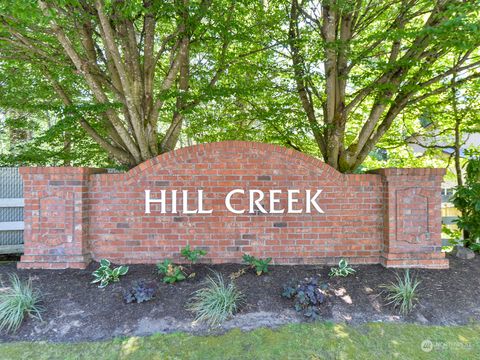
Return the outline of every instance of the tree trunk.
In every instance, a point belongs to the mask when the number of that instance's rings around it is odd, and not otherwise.
[[[378,2],[348,1],[324,0],[317,6],[315,2],[291,0],[289,38],[293,74],[299,98],[314,137],[325,162],[341,172],[354,172],[374,149],[376,144],[390,128],[393,122],[406,106],[414,104],[433,95],[448,91],[449,85],[441,82],[455,71],[462,71],[461,83],[480,76],[479,72],[470,74],[465,72],[480,67],[480,62],[472,54],[477,44],[471,49],[459,51],[459,61],[451,68],[443,68],[439,72],[432,71],[446,51],[436,44],[437,38],[434,30],[448,23],[451,5],[459,5],[455,0],[444,0],[433,3],[430,9],[416,8],[418,3],[406,0]],[[376,74],[359,85],[359,74],[366,72],[363,63],[365,57],[375,62],[384,64]],[[378,30],[372,30],[372,23],[387,13],[392,17]],[[308,45],[323,48],[322,64],[318,62],[318,56],[312,56]],[[347,135],[347,122],[352,122],[354,126]],[[410,27],[409,37],[405,38],[405,29]],[[417,32],[412,31],[417,26]]]

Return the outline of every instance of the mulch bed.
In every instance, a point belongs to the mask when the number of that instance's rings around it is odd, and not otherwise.
[[[212,333],[212,330],[200,324],[193,323],[193,315],[184,308],[194,290],[201,288],[204,278],[214,270],[226,276],[246,266],[238,264],[212,265],[194,265],[193,270],[196,274],[195,278],[171,285],[163,284],[153,265],[133,265],[121,281],[101,290],[91,283],[91,274],[99,265],[93,262],[86,270],[17,270],[14,262],[0,262],[0,279],[7,280],[8,273],[15,272],[23,279],[32,278],[34,286],[42,290],[44,301],[43,321],[27,318],[15,335],[0,333],[0,341],[46,340],[51,341],[83,341],[105,339],[119,336],[142,335],[158,332],[186,331],[198,334]],[[236,327],[247,330],[260,326],[276,326],[284,323],[306,321],[304,317],[292,311],[292,301],[281,297],[283,284],[291,280],[298,281],[306,277],[318,275],[320,279],[328,282],[331,295],[321,309],[322,320],[356,324],[375,321],[415,322],[424,324],[457,325],[480,321],[480,257],[464,261],[450,255],[450,270],[413,270],[413,274],[421,280],[420,291],[420,302],[409,316],[403,317],[384,302],[381,286],[395,279],[395,271],[378,265],[353,266],[358,272],[346,278],[328,278],[329,266],[271,266],[269,274],[257,277],[252,270],[235,280],[238,287],[246,296],[246,304],[237,316],[222,327],[213,331],[218,333]],[[122,295],[137,280],[154,281],[158,286],[156,297],[151,301],[139,304],[124,304]]]

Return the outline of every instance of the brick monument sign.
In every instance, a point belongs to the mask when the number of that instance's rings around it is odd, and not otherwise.
[[[382,169],[366,174],[342,174],[317,159],[284,147],[250,142],[229,141],[187,147],[158,156],[124,173],[110,174],[101,169],[64,167],[25,167],[20,169],[24,182],[25,214],[25,251],[18,266],[22,268],[83,268],[93,259],[107,258],[116,263],[155,263],[166,258],[172,258],[180,262],[179,251],[188,244],[208,250],[206,260],[213,263],[240,262],[243,252],[260,257],[272,257],[275,264],[328,264],[338,262],[339,258],[346,258],[352,263],[379,263],[387,267],[448,268],[448,262],[441,251],[441,185],[444,169]]]

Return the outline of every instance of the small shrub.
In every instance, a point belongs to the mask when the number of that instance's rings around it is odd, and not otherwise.
[[[199,259],[207,254],[207,251],[200,249],[191,249],[189,244],[186,247],[181,250],[181,254],[185,259],[189,261],[193,264],[197,262]]]
[[[204,287],[195,292],[193,297],[186,308],[196,314],[196,321],[204,322],[213,327],[222,323],[237,312],[239,307],[244,301],[244,296],[236,287],[232,281],[227,285],[220,274],[216,273],[214,277],[207,277]]]
[[[471,250],[476,252],[480,252],[480,243],[470,243],[469,247]]]
[[[326,291],[328,287],[326,283],[319,285],[318,278],[312,277],[314,278],[308,278],[296,285],[289,284],[284,286],[282,296],[290,299],[294,299],[294,307],[297,312],[302,312],[304,316],[313,319],[317,319],[319,315],[319,306],[325,302],[326,298]]]
[[[394,308],[398,308],[400,313],[403,315],[407,315],[414,308],[415,304],[418,300],[417,292],[417,288],[420,283],[418,280],[412,278],[408,269],[404,273],[403,279],[399,274],[396,274],[396,281],[388,285],[382,285],[383,289],[384,287],[388,293],[386,299],[389,305],[393,304]]]
[[[164,275],[163,282],[172,284],[176,282],[182,281],[186,279],[186,277],[181,266],[173,264],[171,260],[166,259],[161,263],[157,263],[157,269],[160,274]]]
[[[99,288],[104,288],[109,284],[115,282],[119,282],[120,276],[124,276],[128,272],[129,268],[126,266],[120,266],[114,269],[111,269],[110,266],[111,265],[110,261],[106,259],[102,259],[100,262],[100,267],[95,271],[91,274],[95,277],[92,283],[99,283]]]
[[[41,319],[41,314],[42,309],[39,305],[41,298],[41,293],[32,287],[31,279],[25,282],[21,281],[16,274],[12,274],[9,276],[10,286],[0,291],[0,331],[5,329],[8,332],[15,332],[20,326],[24,319],[25,315]]]
[[[338,267],[332,267],[329,273],[329,276],[332,277],[338,276],[345,277],[351,274],[355,273],[355,270],[349,266],[348,262],[344,259],[341,259],[339,262]]]
[[[126,292],[124,296],[125,303],[131,303],[133,302],[140,303],[154,299],[156,287],[152,284],[144,281],[139,281],[141,282],[136,283],[133,287]]]
[[[451,252],[459,245],[463,245],[462,235],[462,231],[458,229],[451,229],[446,226],[448,225],[442,224],[442,238],[445,236],[448,240],[449,245],[446,245],[442,246],[442,251],[450,253]]]
[[[471,156],[466,165],[465,182],[464,186],[457,186],[452,199],[453,205],[461,212],[456,221],[458,227],[463,233],[463,245],[468,248],[474,251],[480,251],[480,155],[467,151],[467,155]]]
[[[250,255],[246,254],[244,254],[242,259],[245,263],[250,265],[251,267],[255,269],[257,275],[259,276],[265,273],[268,273],[268,266],[272,259],[273,258],[260,259]]]

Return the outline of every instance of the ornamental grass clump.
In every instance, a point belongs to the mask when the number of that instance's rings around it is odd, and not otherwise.
[[[15,332],[20,326],[26,315],[36,318],[41,319],[41,314],[42,309],[39,305],[41,298],[40,292],[33,288],[31,278],[25,282],[21,281],[16,274],[12,274],[9,276],[10,286],[6,286],[2,283],[2,289],[0,289],[0,331],[5,330],[8,332]]]
[[[205,282],[205,287],[195,292],[193,297],[186,308],[196,314],[196,321],[205,323],[212,327],[218,326],[226,320],[234,315],[238,311],[239,307],[244,301],[244,296],[236,287],[233,282],[226,284],[221,274],[216,273],[213,277],[208,276]]]
[[[411,312],[414,307],[416,302],[418,302],[418,298],[417,289],[420,283],[421,282],[417,280],[410,276],[409,268],[404,273],[403,279],[398,273],[396,276],[396,281],[388,285],[384,285],[381,287],[385,288],[388,294],[385,298],[389,305],[393,304],[394,308],[397,308],[402,315],[406,315]]]

